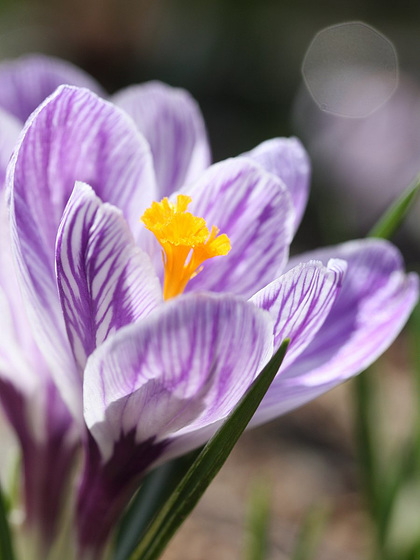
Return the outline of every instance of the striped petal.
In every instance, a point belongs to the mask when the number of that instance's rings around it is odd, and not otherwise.
[[[84,387],[85,419],[88,427],[96,439],[104,457],[109,458],[116,441],[134,430],[138,443],[152,438],[157,441],[175,437],[180,430],[209,424],[227,415],[272,353],[272,324],[269,314],[246,302],[231,297],[206,294],[199,295],[191,294],[168,302],[143,321],[121,330],[104,344],[93,354],[86,367]]]
[[[201,179],[183,192],[192,198],[190,209],[195,215],[204,217],[209,227],[215,225],[230,238],[232,248],[228,256],[216,257],[205,263],[204,270],[189,282],[187,290],[207,290],[217,292],[229,292],[249,297],[278,276],[277,270],[282,268],[287,261],[294,220],[294,214],[289,193],[280,179],[265,171],[258,165],[246,158],[234,158],[212,166],[202,174]]]
[[[47,403],[45,395],[52,387],[51,373],[35,342],[31,328],[25,312],[25,308],[20,291],[16,285],[16,278],[10,243],[10,236],[8,216],[3,191],[0,195],[0,354],[0,379],[3,389],[0,389],[0,398],[8,411],[9,418],[13,417],[12,423],[21,438],[28,437],[43,443],[46,441],[45,410]],[[13,394],[17,395],[25,405],[16,408],[13,404]],[[25,437],[20,430],[26,430]]]
[[[138,128],[148,141],[152,151],[160,199],[196,179],[202,171],[211,164],[211,155],[204,122],[198,105],[188,92],[182,89],[174,88],[160,82],[155,81],[140,85],[132,86],[119,92],[111,98],[114,103],[122,108],[132,117]]]
[[[143,321],[120,330],[92,354],[86,366],[84,387],[85,421],[99,447],[102,461],[92,448],[79,495],[77,515],[80,546],[86,549],[101,549],[112,526],[145,472],[167,456],[186,452],[185,441],[177,449],[177,441],[189,432],[189,450],[204,443],[206,436],[200,428],[214,424],[226,416],[233,408],[272,353],[272,323],[269,314],[242,300],[211,294],[194,294],[177,298],[163,305]],[[195,431],[199,434],[195,438],[191,434]]]
[[[55,279],[55,244],[57,231],[64,208],[77,180],[89,182],[101,199],[122,208],[125,217],[133,228],[139,227],[139,216],[153,198],[155,185],[150,151],[146,142],[136,130],[131,120],[124,113],[87,90],[67,86],[60,88],[42,104],[27,122],[8,169],[8,183],[10,187],[10,206],[13,246],[18,268],[18,274],[38,343],[53,371],[57,373],[57,381],[76,415],[80,418],[80,409],[75,410],[75,403],[81,406],[80,379],[66,335]]]
[[[10,247],[10,235],[3,190],[0,194],[0,395],[0,403],[19,441],[25,482],[22,497],[25,507],[25,529],[36,528],[47,547],[56,536],[56,532],[60,517],[60,510],[78,445],[76,427],[67,408],[53,383],[52,376],[47,364],[37,347],[26,314],[20,291],[16,285],[16,279]],[[50,467],[54,456],[54,468]]]
[[[295,231],[298,227],[307,204],[309,192],[310,171],[310,163],[308,155],[301,143],[297,138],[276,138],[264,142],[251,151],[243,155],[251,158],[260,164],[268,171],[279,177],[285,184],[291,195],[295,211]]]
[[[307,348],[290,366],[285,368],[270,388],[255,421],[262,422],[303,404],[363,370],[376,360],[394,340],[406,322],[418,298],[418,277],[414,274],[405,274],[400,253],[392,244],[379,240],[361,240],[319,250],[292,259],[291,266],[297,261],[306,261],[314,258],[326,262],[334,255],[347,261],[348,266],[341,292],[323,325]]]
[[[5,190],[0,192],[0,319],[1,325],[0,350],[1,360],[5,365],[9,363],[13,382],[17,383],[24,392],[26,388],[30,393],[33,388],[33,382],[37,386],[36,377],[42,378],[43,367],[38,368],[38,353],[27,317],[20,291],[16,285],[16,277],[11,246],[10,232],[8,211],[5,198]],[[38,376],[31,374],[29,370],[32,366],[39,370]],[[28,363],[33,365],[22,365],[23,353],[28,359]],[[19,374],[22,370],[26,372],[21,378]],[[9,370],[8,365],[3,371]],[[29,373],[29,377],[25,374]]]
[[[345,261],[331,260],[325,268],[320,261],[312,261],[296,266],[257,293],[250,301],[258,307],[269,311],[274,320],[274,347],[278,348],[285,338],[289,338],[290,342],[287,353],[282,365],[282,371],[296,359],[311,342],[325,321],[340,292],[346,265]]]
[[[0,63],[0,106],[23,123],[40,104],[61,85],[66,84],[87,88],[96,93],[103,95],[103,90],[95,80],[83,71],[70,63],[59,59],[38,54],[30,54],[15,60]]]
[[[81,370],[83,370],[88,356],[107,338],[120,328],[147,316],[162,300],[162,293],[159,282],[147,255],[135,246],[131,233],[120,210],[109,204],[104,204],[89,186],[83,183],[76,183],[73,193],[64,212],[58,233],[56,254],[57,264],[57,279],[61,303],[67,332],[75,358]]]

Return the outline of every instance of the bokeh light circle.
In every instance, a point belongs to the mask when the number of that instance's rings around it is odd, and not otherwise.
[[[321,110],[340,116],[358,118],[371,114],[389,99],[398,85],[398,60],[396,51],[391,41],[372,27],[362,22],[349,22],[325,28],[316,34],[306,53],[302,67],[302,73],[309,92]]]

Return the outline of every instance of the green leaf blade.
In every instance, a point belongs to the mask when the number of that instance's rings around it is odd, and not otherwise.
[[[151,521],[159,510],[160,505],[167,500],[197,456],[200,450],[196,450],[162,465],[150,473],[146,478],[140,489],[132,501],[119,526],[114,550],[112,556],[112,560],[127,560],[134,551]]]
[[[412,205],[420,188],[420,174],[403,192],[399,198],[395,201],[383,215],[371,230],[367,237],[373,237],[385,239],[389,239],[401,225]]]
[[[14,554],[13,550],[11,534],[7,517],[7,510],[4,495],[0,487],[0,560],[14,560]]]

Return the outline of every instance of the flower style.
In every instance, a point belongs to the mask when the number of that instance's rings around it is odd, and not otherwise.
[[[196,276],[202,269],[201,264],[211,257],[226,255],[231,249],[230,243],[226,234],[218,235],[219,230],[214,225],[210,233],[204,219],[192,215],[187,209],[191,201],[190,197],[183,195],[178,195],[176,204],[170,203],[166,197],[159,203],[154,202],[150,208],[146,210],[142,217],[142,221],[149,230],[153,232],[162,247],[165,274],[164,279],[163,296],[165,300],[180,294],[184,291],[189,280]]]
[[[252,421],[254,425],[265,422],[319,395],[365,368],[391,343],[404,324],[418,297],[417,276],[405,274],[400,254],[391,244],[379,240],[355,241],[289,259],[289,246],[304,210],[308,194],[309,164],[305,151],[297,139],[273,139],[244,155],[212,165],[203,121],[196,104],[187,93],[156,82],[126,89],[107,102],[85,88],[66,86],[58,88],[27,120],[7,171],[12,247],[19,281],[33,337],[29,337],[48,373],[48,386],[57,387],[63,400],[58,408],[69,416],[72,428],[78,427],[85,455],[76,506],[78,558],[99,558],[113,525],[144,474],[153,467],[204,443],[224,420],[286,336],[292,340],[284,363]]]

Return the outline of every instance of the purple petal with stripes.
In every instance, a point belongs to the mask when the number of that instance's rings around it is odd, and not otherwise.
[[[37,385],[37,376],[42,377],[44,366],[39,369],[40,356],[32,335],[31,329],[27,319],[20,291],[17,287],[11,245],[8,210],[5,199],[5,190],[0,192],[0,322],[1,326],[0,349],[0,361],[5,366],[4,371],[11,371],[11,381],[19,386],[23,392],[32,392]],[[40,370],[38,374],[34,375],[30,368]],[[27,358],[26,364],[23,357]]]
[[[85,419],[88,427],[96,439],[105,457],[109,457],[115,441],[135,428],[138,441],[144,441],[149,438],[166,439],[186,425],[197,426],[207,424],[227,415],[242,395],[272,351],[272,323],[269,314],[244,301],[226,295],[204,294],[190,294],[168,302],[140,323],[124,328],[100,347],[87,363],[84,380]],[[180,423],[177,415],[191,416],[188,421]],[[160,414],[162,404],[171,414]],[[131,406],[130,400],[135,399],[137,406]]]
[[[346,269],[346,262],[338,260],[331,260],[325,268],[318,260],[298,265],[258,292],[250,301],[258,307],[269,311],[274,320],[274,347],[278,348],[285,338],[289,338],[290,342],[286,356],[282,364],[282,370],[293,362],[311,342],[325,321],[340,291],[344,273]]]
[[[204,172],[198,182],[183,191],[192,197],[191,210],[195,215],[204,217],[209,227],[215,225],[230,238],[232,248],[228,256],[216,257],[204,263],[204,270],[189,282],[187,290],[205,290],[217,292],[229,292],[249,297],[278,276],[277,270],[285,265],[288,257],[289,247],[292,237],[294,214],[289,194],[281,180],[269,173],[247,158],[235,158],[214,165]]]
[[[111,98],[114,103],[122,108],[132,117],[138,128],[148,141],[152,151],[159,192],[159,200],[197,178],[201,172],[211,164],[211,155],[204,122],[198,105],[188,92],[182,89],[174,88],[157,81],[130,87],[119,92]]]
[[[73,193],[67,205],[58,231],[56,256],[57,262],[57,281],[67,332],[75,358],[81,370],[83,370],[88,356],[106,339],[122,327],[148,315],[162,300],[162,292],[159,281],[147,255],[135,246],[133,238],[120,210],[109,204],[104,204],[89,186],[83,183],[76,183]]]
[[[25,509],[25,529],[37,530],[45,546],[49,546],[55,537],[61,508],[77,445],[76,431],[69,412],[53,383],[50,371],[35,343],[16,281],[10,245],[10,236],[3,191],[0,195],[0,333],[0,402],[12,427],[16,434],[20,444],[24,477],[23,497]]]
[[[155,182],[150,149],[129,118],[120,110],[87,90],[67,86],[60,88],[42,104],[27,122],[8,170],[8,183],[11,189],[10,207],[13,245],[19,277],[38,344],[45,355],[66,399],[76,416],[80,418],[81,388],[79,372],[75,365],[65,329],[55,279],[55,244],[57,231],[64,208],[77,180],[88,182],[102,200],[120,207],[132,228],[140,228],[139,217],[154,197]]]
[[[45,381],[48,371],[31,338],[29,325],[25,319],[23,309],[15,309],[2,286],[0,286],[0,324],[2,336],[0,338],[0,378],[12,383],[21,394],[31,395],[39,390],[40,385]]]
[[[406,322],[418,298],[418,275],[404,273],[401,255],[392,244],[379,240],[361,240],[323,249],[296,257],[291,262],[290,267],[300,260],[304,262],[317,258],[325,263],[332,255],[347,260],[348,266],[341,292],[322,327],[304,352],[278,376],[270,388],[255,419],[258,423],[274,417],[308,401],[368,367],[391,344]]]
[[[66,61],[38,54],[30,54],[15,60],[0,63],[0,106],[23,123],[36,108],[51,94],[55,91],[58,86],[65,84],[87,88],[100,95],[104,94],[103,90],[95,80],[82,70]]]
[[[40,424],[36,419],[45,409],[44,388],[51,385],[51,377],[48,367],[35,342],[25,311],[24,303],[17,285],[11,248],[9,225],[6,205],[3,190],[0,194],[0,345],[0,378],[5,383],[10,383],[24,400],[31,401],[31,409],[24,412],[19,408],[15,412],[23,418],[30,419],[29,424],[35,431]],[[44,440],[43,434],[37,431],[37,439]]]
[[[190,449],[205,443],[200,428],[221,420],[232,410],[272,353],[272,321],[269,314],[244,301],[231,296],[210,294],[193,294],[179,297],[160,307],[143,321],[122,329],[95,351],[87,362],[84,380],[84,402],[86,423],[97,443],[103,458],[102,464],[92,451],[79,497],[78,511],[79,537],[84,547],[100,547],[109,528],[124,506],[139,479],[151,466],[164,459],[167,446],[171,446],[171,454],[176,453],[177,438],[189,433]],[[197,437],[190,436],[193,431],[199,432]]]
[[[295,211],[295,231],[300,222],[305,209],[309,193],[310,170],[310,163],[308,155],[301,143],[297,138],[276,138],[264,142],[251,151],[243,155],[251,158],[260,164],[268,171],[274,174],[283,180],[291,195]]]
[[[52,380],[48,367],[30,337],[30,327],[24,320],[22,307],[14,310],[0,287],[0,327],[2,335],[0,339],[0,404],[17,437],[20,446],[24,483],[22,496],[25,514],[25,530],[35,530],[45,547],[49,547],[57,536],[58,526],[69,479],[74,465],[78,443],[78,429]]]
[[[2,244],[0,248],[0,329],[1,333],[0,342],[0,399],[15,430],[21,440],[26,439],[35,440],[42,444],[46,444],[48,440],[48,432],[49,428],[46,422],[46,416],[49,405],[47,395],[53,387],[50,371],[34,340],[29,323],[26,316],[22,299],[16,285],[13,264],[7,245],[8,238],[1,236]],[[57,417],[67,417],[67,424],[70,424],[70,417],[64,405],[61,401],[62,411],[57,410]],[[14,405],[15,398],[22,400],[23,406]]]

